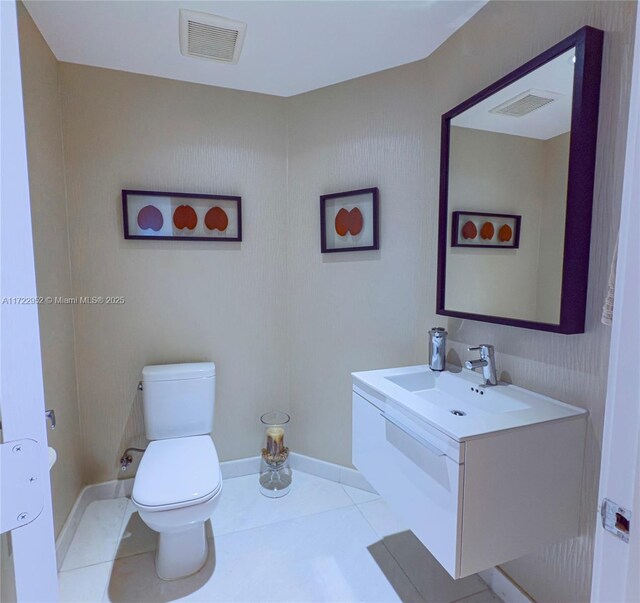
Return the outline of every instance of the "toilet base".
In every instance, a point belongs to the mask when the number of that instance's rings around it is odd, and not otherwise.
[[[186,577],[198,572],[205,564],[208,556],[208,546],[204,522],[199,522],[186,530],[178,532],[160,532],[156,560],[156,572],[161,579],[168,581]]]

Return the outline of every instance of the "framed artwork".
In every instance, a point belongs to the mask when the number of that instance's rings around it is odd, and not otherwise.
[[[146,191],[136,190],[122,190],[124,238],[129,239],[189,240],[194,241],[242,241],[241,204],[241,197],[235,196]]]
[[[320,196],[321,252],[326,253],[351,251],[374,250],[379,249],[379,192],[377,188],[368,188]]]
[[[515,249],[519,248],[521,215],[458,211],[453,211],[452,217],[451,247],[499,248]]]

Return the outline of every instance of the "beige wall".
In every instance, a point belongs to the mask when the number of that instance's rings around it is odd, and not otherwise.
[[[585,477],[582,536],[506,565],[507,571],[540,602],[588,601],[607,366],[609,330],[598,323],[618,220],[626,126],[635,4],[616,2],[522,2],[490,2],[426,60],[295,97],[290,100],[289,225],[290,393],[298,451],[344,464],[350,463],[350,371],[422,362],[427,358],[427,330],[434,325],[446,326],[450,334],[450,360],[458,365],[468,354],[466,346],[483,342],[495,344],[501,376],[524,386],[591,410]],[[440,130],[440,115],[584,25],[598,26],[606,31],[591,257],[586,334],[565,336],[435,316]],[[318,194],[378,185],[381,195],[381,251],[332,257],[319,255]]]
[[[198,360],[214,360],[217,367],[217,396],[214,435],[221,461],[258,454],[260,446],[259,416],[273,407],[288,410],[286,318],[283,297],[286,285],[286,103],[284,99],[70,64],[60,64],[65,150],[74,292],[78,295],[125,296],[124,306],[75,306],[78,380],[86,482],[93,483],[118,477],[118,460],[125,447],[143,442],[144,429],[137,387],[143,365]],[[150,190],[241,195],[243,207],[243,243],[128,241],[123,240],[120,192],[124,188]]]
[[[15,603],[17,600],[15,579],[13,561],[13,551],[11,545],[10,533],[4,533],[0,535],[0,599],[5,603]]]
[[[63,141],[60,117],[57,62],[23,5],[18,3],[20,45],[29,170],[29,177],[36,271],[37,291],[40,296],[72,296],[72,291],[69,253],[63,155]],[[55,304],[39,306],[44,388],[46,407],[55,409],[58,424],[56,430],[48,432],[49,443],[58,452],[58,460],[51,472],[55,532],[58,534],[83,484],[82,457],[77,393],[72,306]]]

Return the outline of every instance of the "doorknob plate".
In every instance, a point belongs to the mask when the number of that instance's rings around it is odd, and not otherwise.
[[[0,489],[3,494],[0,500],[0,534],[26,525],[36,519],[42,512],[44,505],[44,499],[41,476],[42,462],[42,449],[36,441],[29,439],[21,439],[0,444]]]

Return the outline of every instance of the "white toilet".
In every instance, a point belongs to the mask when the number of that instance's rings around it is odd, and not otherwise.
[[[144,522],[159,534],[156,568],[158,576],[165,580],[172,580],[190,575],[202,568],[208,556],[208,547],[205,526],[219,500],[222,484],[218,455],[210,435],[213,425],[215,398],[215,365],[211,363],[180,364],[145,366],[142,372],[143,404],[146,437],[151,441],[143,455],[136,475],[131,499]]]

